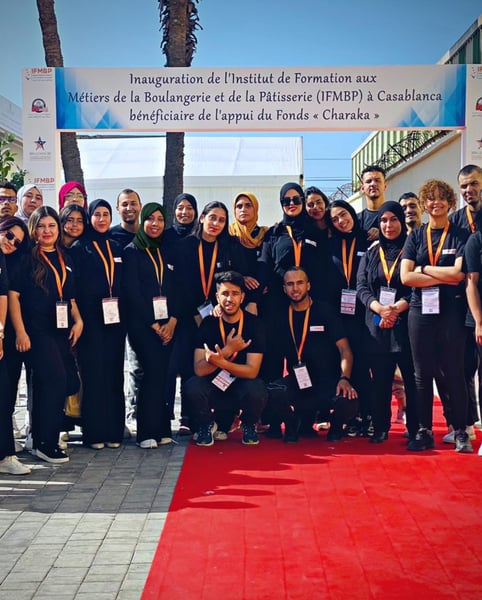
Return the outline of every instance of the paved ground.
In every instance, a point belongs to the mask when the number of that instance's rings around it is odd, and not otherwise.
[[[127,440],[119,450],[106,449],[99,451],[83,448],[77,435],[69,444],[70,463],[53,466],[24,452],[17,456],[31,467],[33,473],[22,478],[0,474],[0,599],[19,600],[40,599],[139,600],[162,529],[189,439],[176,437],[179,443],[152,450],[142,450],[136,446],[134,438]]]

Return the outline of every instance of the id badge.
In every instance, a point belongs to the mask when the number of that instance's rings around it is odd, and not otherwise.
[[[158,297],[154,297],[153,300],[154,319],[159,320],[168,319],[167,298],[163,296]]]
[[[206,300],[204,303],[197,307],[197,310],[202,319],[203,319],[210,315],[214,308],[210,300]]]
[[[344,289],[341,292],[341,298],[340,313],[348,315],[354,315],[356,308],[356,290]]]
[[[311,379],[307,368],[305,364],[300,363],[293,367],[293,369],[298,385],[299,389],[306,389],[312,387]]]
[[[231,384],[235,381],[236,377],[232,375],[226,370],[222,369],[213,379],[212,382],[217,388],[224,392]]]
[[[380,287],[379,302],[382,305],[391,305],[395,303],[396,299],[396,291],[394,288],[384,287]]]
[[[120,317],[118,299],[119,298],[113,297],[102,299],[102,306],[104,323],[105,325],[114,324],[120,323]]]
[[[56,325],[58,329],[64,329],[68,328],[68,302],[58,301],[56,303]]]
[[[428,287],[426,288],[422,288],[422,314],[440,314],[440,296],[438,287]]]

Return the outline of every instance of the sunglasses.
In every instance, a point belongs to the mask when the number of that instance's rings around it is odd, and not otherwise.
[[[289,198],[287,197],[283,198],[281,203],[283,207],[286,207],[292,204],[296,206],[298,206],[302,204],[302,199],[299,195],[294,197]]]
[[[9,230],[5,232],[5,236],[8,241],[13,243],[14,247],[18,249],[21,245],[23,241],[21,241],[15,237],[14,233],[10,230]]]

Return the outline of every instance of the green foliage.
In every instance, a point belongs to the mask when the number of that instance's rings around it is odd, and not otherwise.
[[[24,184],[24,179],[27,171],[18,169],[18,168],[15,162],[16,153],[11,152],[10,145],[15,139],[14,134],[4,133],[0,137],[0,181],[4,181],[9,180],[10,175],[10,181],[18,188]],[[12,172],[15,167],[17,171]]]

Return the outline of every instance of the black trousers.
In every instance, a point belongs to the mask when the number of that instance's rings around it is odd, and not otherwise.
[[[9,395],[5,391],[9,389],[8,375],[5,357],[0,360],[0,390],[2,390],[0,397],[0,460],[3,460],[7,456],[15,455],[15,447],[12,424],[12,412],[13,412]]]
[[[236,414],[241,410],[241,419],[244,425],[253,425],[257,423],[266,402],[267,394],[266,387],[262,379],[258,378],[252,379],[237,378],[224,392],[215,386],[212,382],[215,374],[204,377],[194,376],[186,382],[185,393],[189,408],[189,413],[198,428],[215,420],[219,430],[227,432]]]
[[[408,319],[409,334],[415,371],[418,416],[422,427],[432,430],[433,418],[433,380],[442,371],[449,407],[450,421],[455,430],[466,428],[468,400],[464,374],[464,363],[466,330],[464,326],[465,307],[461,301],[459,305],[455,304],[438,315],[422,315],[419,308],[410,308]]]

